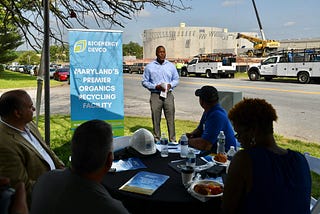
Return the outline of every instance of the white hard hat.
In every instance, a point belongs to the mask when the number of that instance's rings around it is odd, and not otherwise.
[[[142,128],[141,128],[137,130],[136,130],[130,140],[130,147],[131,147],[141,154],[146,155],[150,155],[156,153],[156,148],[154,140],[154,137],[151,132],[146,129]]]

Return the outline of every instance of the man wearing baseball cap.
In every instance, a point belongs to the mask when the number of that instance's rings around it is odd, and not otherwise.
[[[199,104],[204,110],[202,117],[198,126],[195,130],[190,133],[187,133],[187,137],[189,138],[189,145],[200,150],[205,150],[209,151],[216,152],[217,144],[217,138],[220,131],[224,131],[226,137],[225,150],[228,151],[231,145],[236,148],[236,139],[234,135],[234,131],[232,126],[228,118],[227,113],[221,106],[219,103],[219,98],[217,89],[212,86],[206,85],[201,88],[195,91],[195,96],[199,97]]]

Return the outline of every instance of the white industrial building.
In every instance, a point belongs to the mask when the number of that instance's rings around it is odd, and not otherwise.
[[[289,49],[287,50],[294,49],[305,49],[320,48],[320,38],[312,38],[308,39],[291,39],[281,40],[280,43],[280,50],[285,49]]]
[[[188,27],[182,22],[179,27],[167,27],[144,30],[143,35],[143,59],[151,59],[155,57],[155,50],[158,45],[163,45],[166,49],[168,59],[187,59],[199,54],[214,53],[218,53],[220,52],[237,54],[238,48],[252,48],[253,46],[250,41],[243,39],[236,39],[238,32],[228,32],[228,28],[206,27]],[[258,37],[257,32],[240,32],[248,35]]]
[[[215,53],[223,52],[224,53],[232,53],[238,55],[240,55],[248,50],[253,48],[253,43],[245,39],[236,39],[238,33],[240,33],[255,37],[260,37],[257,32],[228,32],[228,28],[206,27],[189,27],[184,23],[180,23],[180,27],[166,27],[144,30],[143,35],[143,59],[155,59],[155,50],[158,45],[163,45],[166,49],[168,59],[189,59],[198,54]],[[304,39],[284,40],[280,41],[280,50],[285,49],[320,48],[320,38],[316,39]]]

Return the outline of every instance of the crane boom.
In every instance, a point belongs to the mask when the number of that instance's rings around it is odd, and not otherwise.
[[[242,38],[246,39],[254,44],[253,45],[254,50],[249,50],[247,53],[248,56],[254,56],[252,55],[261,56],[265,56],[269,53],[273,51],[276,51],[280,46],[280,42],[275,40],[267,40],[265,36],[259,16],[257,8],[254,0],[252,0],[252,2],[255,12],[258,23],[260,29],[261,35],[261,39],[256,37],[254,37],[247,35],[239,33],[238,32],[237,39]]]
[[[236,39],[242,38],[246,39],[255,44],[261,43],[265,40],[263,40],[259,38],[243,34],[239,33],[238,32]]]
[[[266,40],[262,26],[259,16],[258,11],[256,7],[255,1],[253,0],[252,1],[255,12],[258,23],[260,29],[262,40]]]

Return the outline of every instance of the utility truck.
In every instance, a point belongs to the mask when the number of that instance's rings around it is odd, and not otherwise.
[[[305,84],[310,82],[313,79],[320,79],[320,49],[305,49],[301,50],[290,50],[278,52],[277,55],[270,56],[258,64],[252,64],[248,69],[247,73],[250,80],[254,81],[263,78],[268,81],[272,80],[273,78],[280,77],[292,77],[297,78],[298,81]]]
[[[181,68],[181,76],[187,76],[193,74],[197,76],[205,75],[208,78],[218,78],[225,77],[234,78],[234,74],[236,71],[236,59],[234,55],[233,54],[217,53],[214,53],[210,54],[200,54],[196,56],[185,66]]]

